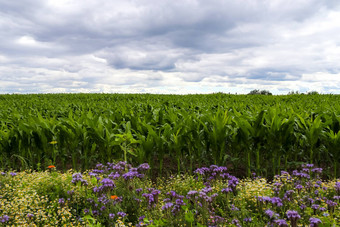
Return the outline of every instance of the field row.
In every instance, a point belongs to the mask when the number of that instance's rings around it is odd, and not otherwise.
[[[329,176],[337,177],[339,172],[340,152],[340,97],[333,95],[301,95],[277,96],[245,95],[241,96],[221,94],[177,96],[173,95],[63,94],[47,95],[0,95],[0,152],[0,164],[2,168],[22,169],[27,168],[40,169],[42,165],[56,164],[61,168],[87,169],[99,162],[105,163],[115,160],[123,160],[135,164],[150,163],[152,169],[160,173],[165,169],[179,172],[190,171],[200,166],[213,164],[224,165],[235,171],[250,176],[251,172],[266,176],[273,176],[283,169],[294,168],[302,162],[315,163],[325,168],[325,173]]]

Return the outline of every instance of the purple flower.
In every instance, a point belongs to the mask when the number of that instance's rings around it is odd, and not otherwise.
[[[0,222],[3,223],[10,221],[9,220],[9,216],[5,215],[1,216],[0,217]]]
[[[138,194],[143,191],[143,189],[141,188],[139,188],[135,190],[137,194],[138,192]]]
[[[97,173],[89,172],[89,174],[88,172],[89,176],[94,177],[98,175]]]
[[[211,217],[212,219],[212,224],[220,224],[225,223],[225,219],[217,215]]]
[[[331,200],[327,200],[326,203],[328,207],[328,210],[332,213],[334,211],[335,207],[337,204],[337,203]]]
[[[182,199],[176,199],[176,205],[183,206],[181,205],[186,205]]]
[[[171,191],[166,194],[173,198],[176,198],[176,192],[171,190]]]
[[[301,204],[300,207],[301,210],[304,210],[307,206],[303,204]]]
[[[158,201],[158,196],[160,193],[160,191],[152,188],[150,188],[147,190],[151,193],[143,193],[142,196],[147,199],[148,205],[149,210],[152,206],[155,206]]]
[[[211,165],[209,168],[205,167],[199,168],[194,171],[195,174],[200,175],[206,180],[210,181],[219,178],[225,179],[226,177],[230,177],[230,176],[227,172],[227,167],[220,166],[220,167],[216,165]]]
[[[310,198],[308,198],[308,202],[311,204],[315,203],[314,202],[314,199]]]
[[[117,215],[124,218],[127,214],[124,212],[118,212]]]
[[[273,197],[272,199],[271,197],[271,202],[272,204],[278,206],[276,207],[280,207],[283,206],[282,201],[279,197]]]
[[[101,182],[101,183],[105,190],[113,190],[111,189],[115,188],[115,186],[114,182],[110,179],[108,178],[104,178]]]
[[[198,192],[194,190],[192,190],[188,192],[187,195],[188,196],[190,196],[198,194]]]
[[[317,227],[318,225],[319,224],[323,222],[321,220],[317,218],[312,217],[309,219],[310,225],[312,227]]]
[[[287,220],[282,219],[278,219],[274,221],[277,225],[277,226],[282,227],[288,227],[288,225],[286,221]]]
[[[243,221],[246,222],[250,222],[248,223],[252,222],[252,221],[251,217],[247,217],[249,218],[244,218]]]
[[[83,178],[81,177],[83,177],[81,173],[74,173],[72,176],[72,178],[76,180],[81,179]]]
[[[148,163],[144,163],[140,165],[139,165],[137,169],[139,172],[143,172],[149,170],[150,168],[149,164]]]
[[[110,219],[114,219],[115,215],[116,214],[110,213],[109,216]]]
[[[339,194],[340,192],[340,182],[336,182],[335,185],[335,189]]]
[[[228,186],[234,190],[238,184],[239,182],[237,178],[233,176],[231,176],[229,177]]]
[[[144,174],[140,174],[138,173],[136,168],[133,168],[129,170],[130,171],[126,173],[121,176],[126,180],[130,180],[134,178],[140,178],[144,177]]]
[[[166,210],[171,208],[173,205],[173,203],[171,202],[169,202],[165,204],[162,208],[162,210]]]
[[[83,179],[83,177],[81,173],[75,173],[72,175],[72,179],[71,183],[76,184],[78,183],[76,182],[81,182],[81,185],[83,185],[87,186],[88,184],[88,182],[87,181]]]
[[[62,205],[66,203],[65,202],[64,198],[60,198],[58,202],[58,203]]]
[[[7,174],[5,172],[1,172],[1,176],[2,174],[3,176]]]
[[[293,196],[294,191],[293,190],[289,190],[285,192],[284,197],[283,199],[287,201],[292,201],[290,200],[294,197]]]
[[[232,221],[232,225],[233,224],[238,227],[241,227],[240,223],[239,225],[239,220],[235,219],[233,219]]]
[[[27,219],[28,218],[30,219],[34,217],[34,214],[28,213],[27,215]]]
[[[114,180],[120,177],[120,174],[117,172],[113,173],[112,171],[108,176],[110,178]]]
[[[271,198],[267,196],[256,196],[257,200],[258,201],[263,203],[267,202],[266,203],[271,201]]]
[[[297,211],[292,210],[288,210],[286,214],[287,214],[288,219],[292,220],[296,220],[301,218],[301,217],[298,213]]]
[[[232,189],[228,187],[229,188],[224,188],[220,191],[223,193],[227,194],[233,191]]]
[[[287,216],[291,223],[292,227],[296,227],[297,226],[297,222],[301,217],[298,213],[297,211],[292,210],[288,210],[286,213]]]
[[[313,204],[311,207],[314,211],[318,209],[319,209],[320,205],[316,204]]]
[[[232,204],[230,209],[233,211],[239,211],[239,207],[238,209],[234,204]]]
[[[324,207],[320,207],[319,210],[322,211],[326,211],[326,208]]]
[[[101,214],[96,210],[92,210],[92,214],[95,216],[97,216]]]
[[[89,209],[84,209],[84,214],[85,214],[89,213]]]
[[[324,169],[320,168],[315,168],[311,170],[312,172],[317,173],[322,173],[322,170]]]
[[[303,189],[303,186],[299,184],[294,187],[299,191]]]
[[[9,174],[13,177],[17,175],[17,173],[13,172],[12,172]]]
[[[276,213],[275,215],[275,212],[271,211],[273,210],[267,209],[265,212],[265,213],[271,220],[274,216],[275,218]]]

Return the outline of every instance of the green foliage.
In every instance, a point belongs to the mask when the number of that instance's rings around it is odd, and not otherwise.
[[[261,90],[261,91],[257,89],[255,89],[251,91],[247,94],[250,95],[272,95],[272,93],[270,91],[266,90]]]
[[[193,95],[107,94],[57,94],[35,95],[0,95],[0,167],[4,169],[44,169],[48,165],[54,164],[60,169],[87,169],[99,162],[106,162],[116,160],[124,160],[133,164],[150,163],[153,175],[164,174],[164,170],[179,173],[190,172],[197,167],[211,164],[226,165],[236,172],[250,176],[251,172],[266,176],[273,176],[281,169],[293,168],[301,162],[314,162],[325,168],[329,175],[338,176],[340,157],[339,153],[340,107],[340,96],[332,95],[297,95],[281,96],[259,95],[231,95],[219,93],[207,95]],[[252,93],[263,94],[261,90]]]

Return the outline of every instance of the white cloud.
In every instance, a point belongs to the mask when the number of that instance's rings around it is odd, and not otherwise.
[[[286,93],[290,90],[306,91],[311,89],[323,92],[340,93],[340,84],[338,79],[340,74],[340,9],[340,2],[336,0],[321,1],[313,0],[282,0],[268,1],[256,0],[234,1],[213,0],[208,2],[203,0],[165,1],[139,0],[123,1],[88,0],[36,1],[23,0],[19,1],[0,1],[0,93],[27,92],[116,92],[183,93],[230,92],[246,93],[255,88],[270,90],[274,93]]]

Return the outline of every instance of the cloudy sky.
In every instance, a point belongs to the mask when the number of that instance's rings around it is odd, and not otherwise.
[[[47,93],[72,92],[121,93],[174,93],[178,94],[223,92],[228,93],[246,93],[254,89],[269,90],[275,94],[285,94],[292,90],[301,92],[314,91],[325,93],[340,94],[340,0],[159,0],[0,0],[0,93]]]

